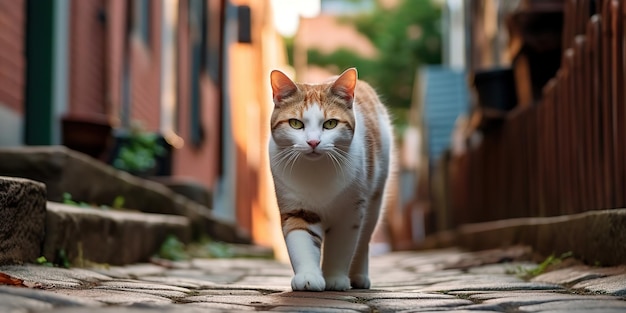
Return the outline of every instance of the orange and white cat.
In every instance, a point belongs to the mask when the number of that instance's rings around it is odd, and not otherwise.
[[[270,161],[277,199],[281,215],[282,229],[294,274],[291,284],[293,290],[346,290],[350,288],[370,288],[370,280],[368,274],[369,242],[379,217],[385,196],[385,186],[389,175],[393,140],[391,121],[386,109],[373,89],[366,83],[357,79],[357,70],[351,67],[337,78],[323,84],[307,84],[295,83],[280,71],[272,71],[270,76],[275,106],[271,118],[271,136],[269,144]]]

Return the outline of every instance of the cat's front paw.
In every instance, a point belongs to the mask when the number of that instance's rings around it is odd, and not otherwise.
[[[326,283],[326,290],[343,291],[350,289],[350,280],[347,275],[337,275],[335,276],[329,276],[325,277]]]
[[[351,276],[350,281],[352,288],[359,289],[369,289],[371,285],[370,279],[367,275],[359,274]]]
[[[323,291],[325,288],[325,281],[322,275],[316,273],[310,272],[297,273],[292,279],[291,284],[293,291]]]

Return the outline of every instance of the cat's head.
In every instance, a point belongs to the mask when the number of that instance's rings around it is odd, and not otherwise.
[[[326,156],[335,158],[337,153],[345,152],[352,141],[355,127],[355,117],[353,109],[354,93],[357,82],[357,70],[353,68],[347,70],[337,78],[327,83],[312,85],[295,83],[282,72],[275,70],[270,75],[275,107],[271,119],[272,138],[280,150],[290,151],[309,160],[316,160]]]

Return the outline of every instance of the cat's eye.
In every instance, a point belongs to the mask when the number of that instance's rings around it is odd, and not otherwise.
[[[338,120],[334,119],[329,119],[323,123],[323,128],[326,129],[332,129],[336,127],[338,123]]]
[[[289,124],[292,128],[297,129],[302,129],[304,126],[302,122],[302,121],[295,119],[290,119],[289,122]]]

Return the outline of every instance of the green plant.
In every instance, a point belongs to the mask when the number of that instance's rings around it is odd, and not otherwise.
[[[122,141],[118,154],[113,162],[113,166],[121,170],[133,173],[137,173],[146,171],[152,169],[156,166],[156,161],[157,157],[165,155],[166,151],[159,142],[159,136],[156,134],[143,131],[140,127],[133,127],[130,132],[128,138]]]
[[[79,201],[81,202],[77,202],[72,199],[72,195],[70,193],[66,192],[64,193],[63,194],[63,202],[64,204],[76,206],[81,207],[92,207],[92,206],[85,202]]]
[[[221,258],[244,257],[243,255],[237,253],[232,244],[215,241],[207,236],[202,236],[198,241],[190,243],[186,245],[173,235],[169,235],[162,244],[158,253],[157,256],[161,258],[176,261],[181,260],[185,260],[193,258]]]
[[[119,195],[115,197],[112,204],[112,208],[116,209],[120,209],[124,208],[125,201],[125,197]]]
[[[185,244],[180,241],[177,237],[173,235],[169,235],[162,244],[158,253],[158,256],[164,259],[172,260],[177,261],[189,259],[190,257],[185,248]]]
[[[570,250],[570,252],[566,252],[557,257],[553,254],[549,256],[543,261],[535,267],[526,269],[519,268],[517,272],[518,276],[525,279],[529,279],[545,273],[547,269],[553,266],[560,264],[563,260],[573,256],[573,254]]]
[[[41,256],[37,258],[36,261],[37,264],[51,267],[55,265],[53,263],[48,261],[45,256]]]

